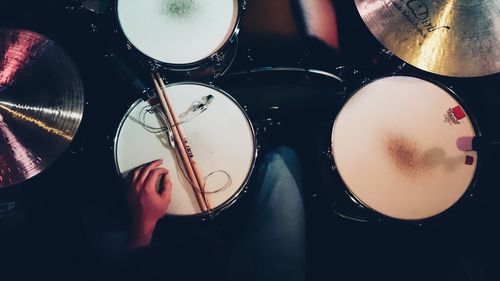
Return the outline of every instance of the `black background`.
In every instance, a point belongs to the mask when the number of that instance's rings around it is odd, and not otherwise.
[[[248,108],[248,114],[259,130],[262,153],[281,143],[296,148],[304,167],[308,244],[308,276],[310,280],[362,280],[374,278],[378,280],[498,280],[499,220],[499,168],[492,156],[484,157],[479,182],[472,196],[442,216],[422,223],[404,223],[384,220],[367,223],[352,222],[335,215],[332,209],[332,199],[323,191],[330,181],[326,161],[318,160],[325,147],[324,131],[344,100],[343,87],[348,94],[362,77],[372,78],[389,73],[397,59],[384,64],[373,64],[373,57],[377,55],[380,45],[369,33],[359,17],[351,1],[337,1],[336,6],[339,25],[340,47],[339,53],[304,35],[296,38],[282,38],[278,36],[246,34],[245,29],[251,22],[243,21],[237,57],[229,73],[265,66],[311,67],[341,74],[349,82],[344,85],[323,76],[297,72],[230,75],[215,82]],[[81,127],[73,143],[65,154],[42,174],[22,184],[0,191],[0,202],[16,201],[22,222],[0,220],[0,280],[59,279],[77,280],[98,279],[103,275],[81,217],[81,210],[86,203],[97,197],[123,204],[120,191],[123,183],[117,178],[113,165],[112,140],[119,121],[128,107],[139,96],[119,85],[104,56],[112,45],[116,45],[112,15],[98,16],[82,11],[68,11],[66,1],[0,0],[0,27],[27,28],[49,37],[65,49],[78,66],[85,86],[86,109]],[[498,110],[500,103],[500,76],[459,79],[437,76],[407,67],[409,73],[436,80],[453,88],[469,107],[484,134],[500,137]],[[242,205],[221,221],[222,229],[238,228],[238,223],[234,221],[246,204]],[[278,113],[270,111],[269,106],[280,106]],[[297,110],[302,110],[304,118],[297,118]],[[361,74],[353,75],[351,69],[359,69]],[[162,222],[162,228],[169,228],[168,222]],[[262,122],[270,117],[273,124]],[[254,8],[250,1],[248,13]],[[342,72],[337,66],[347,66]]]

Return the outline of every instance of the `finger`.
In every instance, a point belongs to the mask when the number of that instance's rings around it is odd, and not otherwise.
[[[135,183],[136,183],[140,173],[142,165],[141,167],[137,167],[131,174],[131,182],[130,180],[131,185],[135,185]]]
[[[161,158],[143,166],[143,168],[142,168],[138,179],[138,183],[144,183],[150,172],[160,166],[163,162],[163,161]]]
[[[161,176],[164,175],[168,174],[168,170],[167,170],[163,168],[157,168],[153,170],[149,173],[149,174],[144,182],[144,184],[145,188],[149,191],[154,191]]]
[[[160,194],[163,199],[170,201],[172,189],[172,184],[169,173],[168,175],[167,173],[163,178],[162,181],[162,187],[161,192]]]
[[[154,161],[152,162],[148,162],[150,163],[143,164],[139,166],[134,169],[133,174],[132,181],[135,183],[138,179],[141,174],[142,170],[148,165],[154,162]]]

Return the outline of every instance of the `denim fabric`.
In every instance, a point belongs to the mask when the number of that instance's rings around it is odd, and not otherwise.
[[[288,148],[280,147],[268,155],[260,169],[258,175],[261,180],[259,193],[257,201],[253,208],[248,224],[244,233],[230,256],[228,272],[228,280],[258,280],[263,281],[270,280],[277,281],[282,280],[293,281],[305,280],[305,218],[303,200],[301,194],[301,175],[298,161],[294,152]]]

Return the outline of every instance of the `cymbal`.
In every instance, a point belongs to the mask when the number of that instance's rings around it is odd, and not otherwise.
[[[426,71],[442,75],[457,77],[472,77],[492,74],[500,72],[500,18],[500,0],[447,0],[443,1],[423,0],[355,0],[356,6],[361,17],[373,35],[388,49],[397,56],[408,63]]]
[[[40,173],[52,163],[64,151],[75,136],[83,115],[84,100],[82,83],[78,72],[74,64],[65,52],[52,41],[39,34],[27,30],[9,29],[2,29],[0,33],[0,189],[9,186],[22,182]]]

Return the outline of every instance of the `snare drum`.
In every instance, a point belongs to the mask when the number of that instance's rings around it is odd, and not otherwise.
[[[219,212],[233,204],[245,188],[253,169],[257,152],[254,132],[252,125],[244,111],[233,98],[221,90],[202,84],[188,82],[167,85],[167,91],[172,104],[180,118],[186,137],[189,141],[196,162],[202,174],[206,176],[206,187],[207,196],[215,213]],[[139,166],[157,159],[163,159],[163,166],[170,171],[170,177],[173,185],[171,202],[166,213],[170,215],[183,216],[194,216],[202,213],[198,206],[193,190],[179,166],[174,149],[171,148],[163,116],[158,106],[138,99],[131,107],[122,120],[116,135],[114,143],[114,152],[116,168],[119,174],[126,177],[129,172]],[[204,106],[205,110],[199,111],[193,110],[207,100],[211,96],[211,102]]]
[[[408,76],[393,76],[374,80],[364,85],[351,96],[335,118],[331,135],[331,150],[335,168],[352,200],[358,204],[384,216],[402,220],[420,220],[430,218],[442,213],[457,203],[475,184],[478,157],[476,152],[465,152],[458,150],[456,142],[459,137],[479,134],[476,124],[459,99],[451,90],[422,79]]]
[[[118,0],[116,6],[117,18],[122,31],[129,42],[129,46],[145,56],[153,69],[161,68],[169,71],[185,72],[193,78],[205,78],[209,76],[217,77],[225,72],[232,62],[236,53],[237,37],[239,30],[240,11],[244,9],[244,4],[240,5],[239,0],[213,0],[209,1],[197,0]]]

